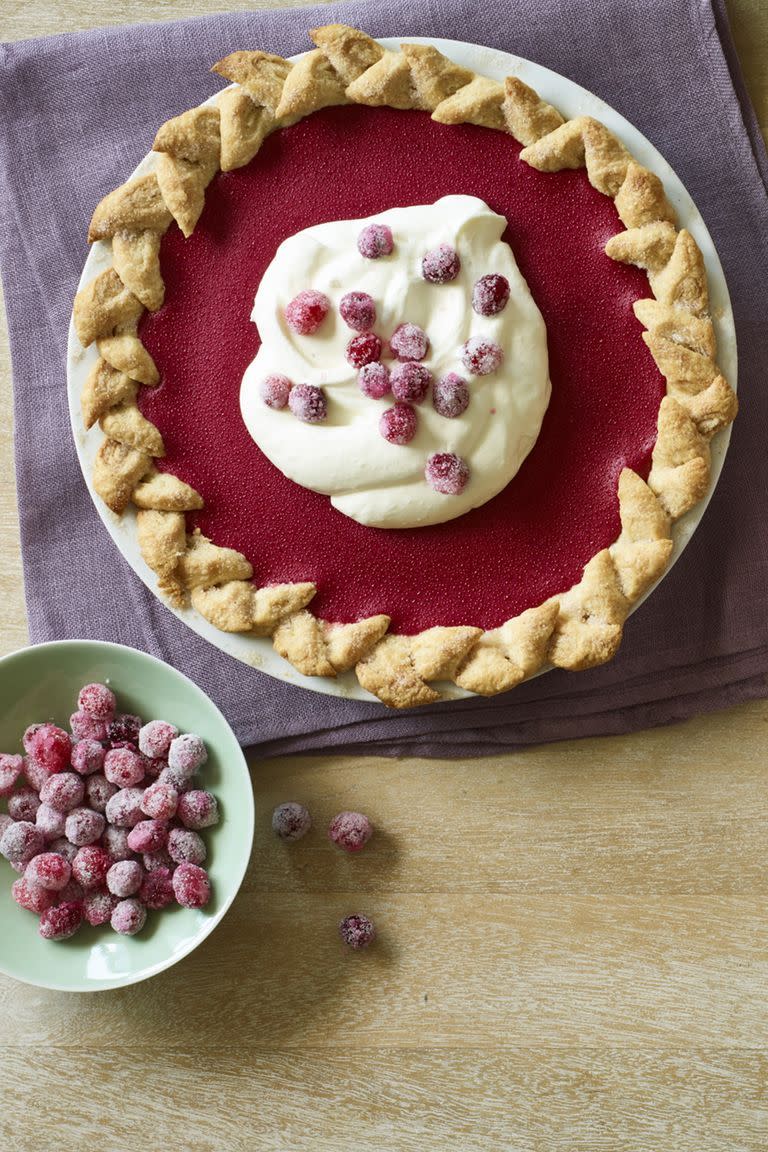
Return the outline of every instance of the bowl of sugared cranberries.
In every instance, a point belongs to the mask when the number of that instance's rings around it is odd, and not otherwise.
[[[30,647],[0,660],[0,939],[0,971],[19,980],[56,990],[97,991],[132,984],[156,974],[189,954],[219,923],[238,892],[250,855],[254,823],[252,786],[237,738],[213,702],[186,675],[143,652],[117,645],[75,639]]]

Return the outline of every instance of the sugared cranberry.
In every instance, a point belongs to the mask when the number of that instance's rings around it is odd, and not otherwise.
[[[180,795],[177,812],[178,819],[187,828],[198,830],[217,824],[219,819],[218,804],[215,796],[203,790],[193,790]]]
[[[129,828],[107,825],[102,837],[101,845],[113,861],[130,859],[133,853],[128,844]]]
[[[135,935],[143,928],[146,921],[146,910],[143,904],[137,899],[123,899],[118,902],[111,913],[110,924],[114,931],[122,935]]]
[[[312,821],[308,809],[302,804],[295,802],[287,802],[278,806],[273,810],[272,819],[272,829],[281,840],[288,842],[293,842],[302,838],[311,829]]]
[[[35,824],[41,831],[46,841],[51,841],[64,836],[66,817],[66,813],[41,802],[35,816]]]
[[[285,320],[289,327],[296,333],[302,335],[311,335],[319,328],[327,315],[331,306],[328,298],[322,293],[312,289],[308,289],[301,292],[289,302],[285,309]]]
[[[40,919],[39,932],[44,939],[56,941],[66,939],[74,935],[81,925],[83,917],[83,907],[80,901],[65,901],[43,912]]]
[[[29,753],[35,761],[50,773],[57,773],[65,770],[69,766],[71,750],[71,738],[67,732],[53,724],[47,723],[41,725],[34,733],[29,740]]]
[[[390,347],[393,354],[399,361],[420,361],[424,359],[429,349],[429,340],[425,332],[418,325],[406,322],[397,326],[390,339]]]
[[[86,892],[83,901],[83,911],[85,920],[92,926],[97,927],[109,922],[113,911],[118,902],[118,898],[104,889]]]
[[[24,767],[24,760],[21,755],[7,754],[0,754],[0,797],[5,797],[9,796],[15,787]]]
[[[187,908],[201,908],[207,904],[211,894],[210,883],[206,872],[198,866],[190,863],[180,863],[174,872],[172,881],[175,898],[180,905]]]
[[[472,306],[475,312],[484,316],[496,315],[503,310],[508,301],[510,293],[510,286],[508,281],[504,276],[497,274],[487,274],[479,279],[474,285],[472,295]]]
[[[419,404],[425,399],[432,379],[432,374],[424,365],[412,362],[405,362],[394,366],[391,373],[391,382],[392,392],[396,399],[405,402]]]
[[[81,885],[72,877],[58,895],[60,902],[72,901],[77,902],[82,902],[85,892]]]
[[[106,884],[109,891],[114,895],[122,899],[130,896],[137,892],[141,886],[144,875],[141,865],[135,860],[130,859],[116,862],[110,866],[106,874]]]
[[[168,827],[166,821],[150,819],[141,821],[129,832],[128,839],[129,847],[135,852],[142,853],[156,851],[164,847],[168,838]]]
[[[11,795],[8,799],[8,813],[13,820],[20,821],[34,822],[41,803],[38,795],[33,788],[24,786]]]
[[[379,430],[384,439],[395,445],[404,445],[410,442],[416,434],[417,426],[417,414],[410,404],[399,402],[382,413],[379,422]]]
[[[363,228],[358,237],[357,244],[358,250],[362,256],[368,259],[376,259],[391,254],[394,246],[392,230],[386,225],[374,223]]]
[[[19,906],[36,914],[40,915],[55,904],[58,898],[58,894],[29,881],[25,874],[14,881],[11,888],[12,897]]]
[[[363,366],[358,373],[358,386],[362,394],[372,399],[381,399],[390,392],[390,371],[384,364],[374,361]]]
[[[314,424],[323,422],[327,417],[327,401],[323,388],[305,383],[298,383],[292,388],[289,398],[288,405],[293,415],[302,422]]]
[[[28,862],[24,877],[30,882],[51,891],[60,891],[66,886],[70,879],[72,871],[71,865],[64,857],[54,852],[44,852],[35,856]]]
[[[102,720],[110,720],[114,714],[116,707],[116,700],[114,694],[106,685],[99,683],[92,683],[84,686],[80,691],[77,701],[78,709],[95,719]]]
[[[47,769],[37,763],[31,756],[25,757],[24,770],[24,775],[32,789],[39,793],[40,790],[50,774]]]
[[[109,782],[101,773],[87,777],[85,784],[85,796],[89,806],[97,812],[105,813],[107,804],[111,797],[115,795],[118,790],[117,785]]]
[[[36,733],[44,725],[41,723],[34,723],[26,728],[22,737],[22,743],[25,753],[30,754],[32,740]]]
[[[143,722],[141,717],[131,714],[119,714],[109,723],[107,733],[108,742],[113,746],[129,742],[136,745]]]
[[[345,357],[349,364],[358,369],[368,364],[378,361],[382,352],[382,342],[376,334],[371,332],[365,332],[352,337],[346,346]]]
[[[348,327],[358,332],[364,332],[369,330],[374,326],[376,319],[376,308],[374,299],[367,293],[355,291],[345,294],[340,301],[339,310],[342,318]]]
[[[142,861],[146,872],[152,872],[159,868],[167,868],[172,871],[175,864],[166,848],[154,852],[142,854]]]
[[[446,418],[454,418],[460,416],[468,406],[470,398],[468,386],[462,377],[455,373],[448,373],[447,375],[437,380],[433,387],[433,405],[438,414]]]
[[[350,853],[361,850],[371,837],[373,830],[370,820],[363,814],[356,812],[346,811],[337,815],[331,822],[328,833],[332,842]]]
[[[78,850],[77,846],[74,845],[64,836],[51,841],[48,845],[48,850],[57,853],[65,858],[71,865],[73,862]]]
[[[171,869],[164,867],[160,867],[145,876],[138,894],[141,902],[148,908],[152,910],[160,910],[171,904],[174,900],[174,894]]]
[[[261,398],[265,405],[275,410],[283,410],[288,403],[292,382],[285,376],[277,373],[268,375],[259,383],[258,390]]]
[[[457,251],[451,246],[446,243],[442,243],[434,249],[427,252],[422,259],[422,276],[426,281],[436,284],[443,284],[455,280],[459,273],[461,266],[461,262]]]
[[[169,722],[162,720],[152,720],[144,725],[139,732],[138,743],[139,750],[145,755],[154,759],[166,757],[173,741],[179,736],[178,728]]]
[[[86,890],[101,888],[105,883],[107,874],[114,861],[105,849],[98,845],[92,844],[79,848],[72,865],[72,874],[75,880]]]
[[[178,804],[179,794],[171,785],[162,783],[158,781],[153,784],[144,791],[141,805],[143,813],[153,819],[168,820],[175,815]]]
[[[67,817],[65,827],[65,834],[68,840],[79,847],[96,842],[103,834],[105,827],[105,819],[102,814],[84,807],[71,810]]]
[[[105,751],[101,743],[90,738],[81,740],[73,747],[71,755],[71,767],[82,776],[87,776],[102,770],[105,757]]]
[[[74,772],[64,772],[50,777],[40,789],[40,800],[45,804],[62,812],[67,812],[81,803],[84,797],[85,787],[82,778]]]
[[[167,841],[167,851],[174,863],[192,863],[200,866],[205,860],[207,854],[205,844],[197,832],[190,829],[176,827],[170,830]]]
[[[104,774],[107,780],[121,788],[128,788],[137,785],[144,777],[144,765],[140,755],[129,748],[112,748],[106,754],[104,761]]]
[[[106,742],[109,724],[108,720],[97,720],[83,712],[79,711],[72,714],[70,718],[70,726],[73,736],[77,741],[92,740]]]
[[[188,791],[192,786],[192,776],[177,768],[173,768],[166,764],[162,769],[158,777],[157,782],[169,785],[179,794]]]
[[[106,817],[110,824],[125,828],[132,828],[145,817],[141,809],[141,802],[143,795],[143,790],[139,788],[128,788],[116,792],[107,802],[105,811]]]
[[[468,370],[475,375],[484,376],[495,372],[500,366],[503,361],[504,355],[500,346],[493,341],[483,337],[472,337],[462,346],[461,353],[462,362]]]
[[[192,733],[186,733],[175,738],[171,743],[168,754],[168,766],[185,774],[187,780],[203,765],[207,762],[207,752],[205,744],[201,737]]]
[[[374,941],[376,934],[374,924],[366,915],[354,914],[346,917],[339,923],[339,933],[343,941],[352,949],[359,950],[367,947]]]
[[[425,470],[425,476],[428,484],[437,492],[448,495],[457,495],[462,492],[469,478],[470,471],[468,466],[462,458],[452,453],[435,453],[428,458]]]

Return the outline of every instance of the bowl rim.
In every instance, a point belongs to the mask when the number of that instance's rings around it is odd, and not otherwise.
[[[0,669],[23,659],[31,652],[41,650],[57,650],[87,646],[122,652],[129,652],[159,666],[173,678],[192,688],[207,704],[222,721],[239,753],[238,764],[248,783],[245,793],[246,816],[248,828],[247,849],[244,840],[239,861],[240,873],[229,894],[223,899],[215,914],[208,917],[201,931],[186,945],[166,958],[136,973],[95,982],[86,986],[65,981],[32,979],[6,967],[0,950],[0,973],[25,984],[54,991],[72,992],[85,994],[114,990],[142,982],[170,968],[193,952],[220,924],[239,892],[248,869],[253,843],[255,827],[255,809],[253,789],[247,762],[239,742],[226,718],[215,703],[194,680],[167,662],[141,649],[114,642],[85,638],[69,638],[30,644],[0,657]]]

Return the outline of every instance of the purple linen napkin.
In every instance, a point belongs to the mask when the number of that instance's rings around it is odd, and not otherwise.
[[[768,421],[768,348],[764,303],[768,296],[768,160],[738,69],[722,0],[515,0],[389,0],[379,3],[247,13],[86,33],[1,45],[0,248],[14,370],[17,472],[28,610],[32,642],[73,636],[114,640],[147,650],[192,675],[222,708],[242,742],[270,754],[336,748],[371,753],[469,757],[569,737],[625,732],[768,695],[768,465],[763,440]],[[440,35],[509,50],[563,73],[600,95],[640,128],[672,163],[700,208],[719,250],[732,295],[739,341],[741,413],[716,495],[685,555],[645,606],[628,622],[621,654],[612,664],[578,676],[552,672],[505,695],[395,714],[378,705],[340,700],[282,684],[221,654],[177,621],[135,577],[102,527],[81,478],[68,426],[65,391],[66,332],[73,296],[86,253],[86,228],[97,200],[124,179],[147,150],[160,122],[206,99],[221,86],[209,73],[210,64],[236,48],[267,48],[286,56],[309,47],[305,29],[331,20],[357,24],[374,35]]]

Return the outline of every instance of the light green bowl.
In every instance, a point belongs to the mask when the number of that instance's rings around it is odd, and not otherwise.
[[[10,891],[15,874],[8,863],[0,857],[0,971],[25,982],[51,989],[71,991],[97,991],[129,985],[159,973],[189,954],[216,927],[237,894],[249,861],[254,829],[253,793],[245,759],[233,732],[216,706],[192,681],[166,664],[142,652],[116,644],[71,640],[34,646],[0,659],[0,752],[20,752],[22,731],[32,722],[53,721],[67,728],[80,686],[90,682],[108,682],[117,696],[119,710],[149,719],[165,718],[183,731],[198,733],[206,743],[209,759],[200,772],[201,785],[216,794],[221,810],[221,823],[204,831],[213,896],[206,908],[196,911],[176,906],[148,914],[146,927],[136,937],[123,937],[107,927],[94,928],[84,925],[72,939],[61,942],[44,941],[38,934],[38,917],[15,904]]]

